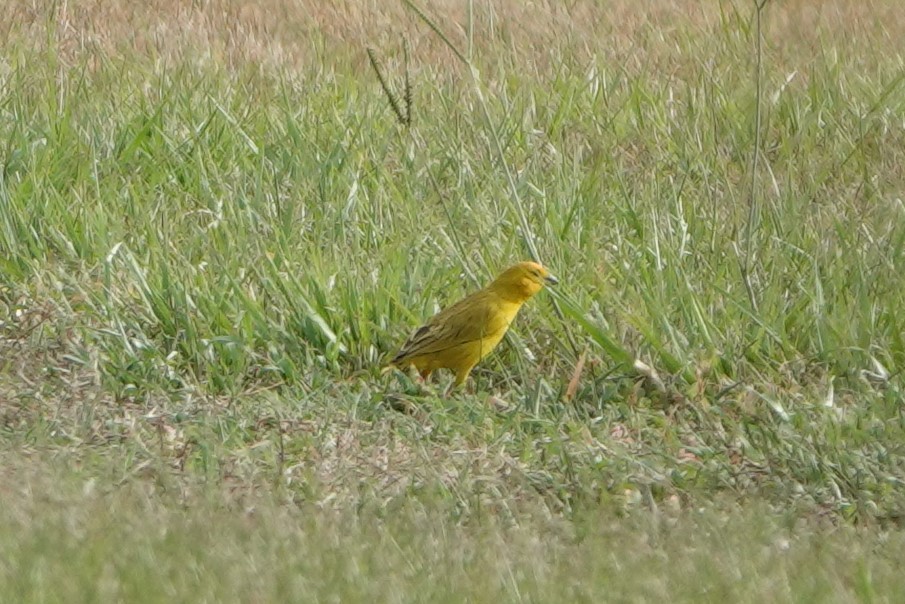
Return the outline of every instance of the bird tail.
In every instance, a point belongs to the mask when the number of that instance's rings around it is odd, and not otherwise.
[[[404,348],[399,351],[391,358],[387,364],[387,367],[398,367],[402,363],[403,363],[407,355]]]

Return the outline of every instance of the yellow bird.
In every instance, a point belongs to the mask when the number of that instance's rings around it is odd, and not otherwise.
[[[390,363],[402,369],[414,365],[425,380],[433,370],[444,368],[455,371],[455,387],[464,383],[473,367],[498,345],[523,304],[548,284],[555,284],[559,281],[542,266],[534,262],[521,262],[508,268],[489,285],[433,316],[411,336]]]

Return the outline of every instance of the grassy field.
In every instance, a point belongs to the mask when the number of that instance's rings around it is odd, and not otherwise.
[[[905,192],[905,26],[898,0],[745,2],[547,2],[438,0],[411,5],[344,0],[333,3],[225,0],[189,3],[70,0],[54,3],[4,2],[0,51],[0,601],[30,601],[290,601],[898,601],[905,548]],[[561,280],[525,307],[504,345],[474,371],[469,389],[442,398],[449,374],[424,387],[381,366],[420,321],[513,263],[534,255]]]

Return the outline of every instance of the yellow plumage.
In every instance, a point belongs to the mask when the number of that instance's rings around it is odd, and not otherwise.
[[[466,380],[472,368],[492,351],[501,340],[523,304],[547,284],[554,284],[558,281],[542,266],[533,262],[521,262],[507,269],[485,288],[470,295],[432,317],[412,335],[390,363],[403,369],[413,365],[425,379],[435,370],[442,368],[453,370],[456,375],[455,385],[459,386]]]

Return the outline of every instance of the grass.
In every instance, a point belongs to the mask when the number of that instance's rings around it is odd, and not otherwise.
[[[32,599],[90,601],[170,601],[174,598],[203,601],[362,600],[494,601],[500,599],[538,601],[633,601],[666,598],[687,601],[817,601],[890,600],[899,583],[898,563],[905,547],[901,533],[884,534],[845,527],[835,529],[756,507],[719,513],[690,510],[663,515],[592,513],[567,521],[550,518],[543,509],[523,510],[516,524],[495,513],[478,514],[463,524],[452,523],[426,499],[409,499],[399,508],[357,514],[326,509],[314,502],[279,501],[253,494],[161,492],[140,481],[109,491],[94,477],[74,476],[71,469],[57,468],[58,474],[39,474],[21,465],[12,471],[18,483],[45,490],[44,502],[17,488],[6,488],[14,496],[0,514],[5,528],[0,543],[8,560],[0,573],[4,594]]]
[[[375,8],[351,0],[308,12],[280,3],[171,6],[164,0],[146,8],[75,1],[44,9],[14,5],[0,60],[0,464],[3,469],[0,593],[13,601],[172,599],[274,601],[290,599],[573,600],[891,600],[905,512],[903,365],[905,82],[901,55],[884,49],[902,34],[894,1],[766,4],[758,95],[755,5],[743,2],[668,3],[642,13],[630,3],[555,5],[436,3]],[[473,372],[473,389],[444,400],[380,366],[419,321],[533,251],[561,278],[560,288],[531,301],[504,347]],[[413,94],[410,127],[400,126],[365,52],[374,47],[388,89],[402,91],[405,39]]]

